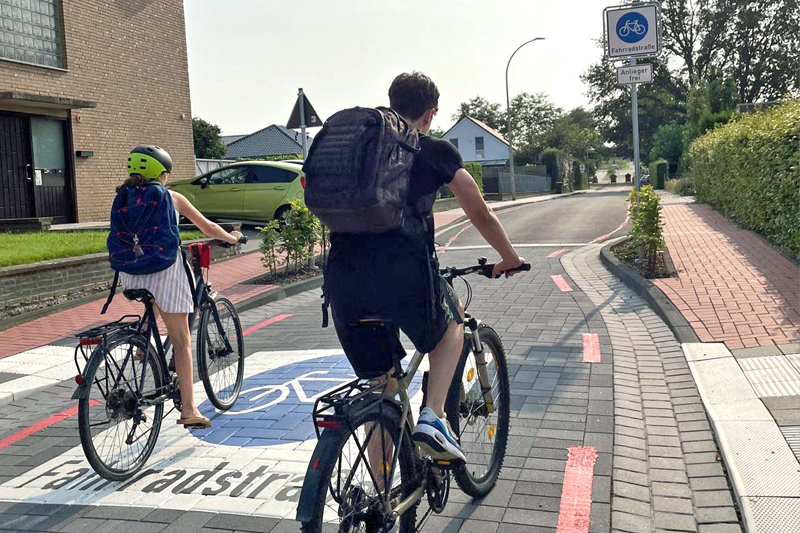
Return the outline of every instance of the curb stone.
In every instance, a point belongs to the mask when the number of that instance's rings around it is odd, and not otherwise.
[[[611,251],[611,247],[620,241],[613,241],[602,248],[600,252],[600,258],[603,265],[638,295],[643,298],[653,310],[668,326],[680,343],[697,343],[701,342],[691,326],[682,314],[660,288],[617,259]]]

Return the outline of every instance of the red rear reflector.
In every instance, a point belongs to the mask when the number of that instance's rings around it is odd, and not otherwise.
[[[340,426],[339,422],[338,421],[328,420],[320,420],[316,422],[317,427],[324,428],[339,428]]]
[[[82,375],[76,375],[75,380],[75,381],[78,385],[82,385],[84,383],[84,379]]]
[[[318,468],[320,464],[320,463],[319,459],[317,459],[313,462],[312,469],[314,471],[316,471]]]
[[[305,176],[301,176],[301,185],[304,190],[306,187],[306,180]]]
[[[102,342],[100,338],[81,338],[79,344],[82,346],[98,345]]]

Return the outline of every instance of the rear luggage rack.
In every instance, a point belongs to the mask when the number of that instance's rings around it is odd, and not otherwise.
[[[315,401],[313,413],[313,418],[316,435],[319,440],[322,428],[339,428],[339,423],[350,417],[356,416],[360,410],[368,408],[372,403],[361,402],[372,395],[385,398],[384,391],[389,381],[373,383],[368,380],[359,378],[343,385],[322,396]]]
[[[141,317],[138,315],[125,315],[116,321],[91,328],[75,335],[79,341],[75,349],[74,360],[79,376],[83,373],[82,365],[78,361],[79,353],[83,358],[85,367],[94,346],[105,343],[107,336],[118,331],[129,329],[138,329]]]

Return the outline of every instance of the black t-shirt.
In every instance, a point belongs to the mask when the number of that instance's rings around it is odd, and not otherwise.
[[[432,255],[434,248],[434,224],[432,208],[437,192],[442,186],[451,182],[457,170],[463,167],[463,161],[457,149],[448,141],[420,134],[420,151],[417,155],[412,171],[409,193],[409,201],[410,205],[424,206],[424,212],[419,214],[427,219],[428,234],[424,240],[427,255]],[[363,249],[365,239],[369,241],[369,245],[377,253],[387,249],[396,257],[398,252],[407,246],[418,247],[421,243],[398,232],[385,233],[367,236],[361,235],[333,235],[331,240],[332,244],[332,252],[337,248],[336,254]]]

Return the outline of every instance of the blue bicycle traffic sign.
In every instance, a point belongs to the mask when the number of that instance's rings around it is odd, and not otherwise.
[[[641,40],[647,35],[648,29],[648,23],[647,18],[638,12],[628,12],[619,19],[616,26],[616,32],[620,39],[627,43],[635,43]]]
[[[605,60],[611,60],[658,56],[660,49],[659,12],[657,4],[632,4],[634,5],[607,7],[604,11],[605,28],[604,33],[606,47]]]

